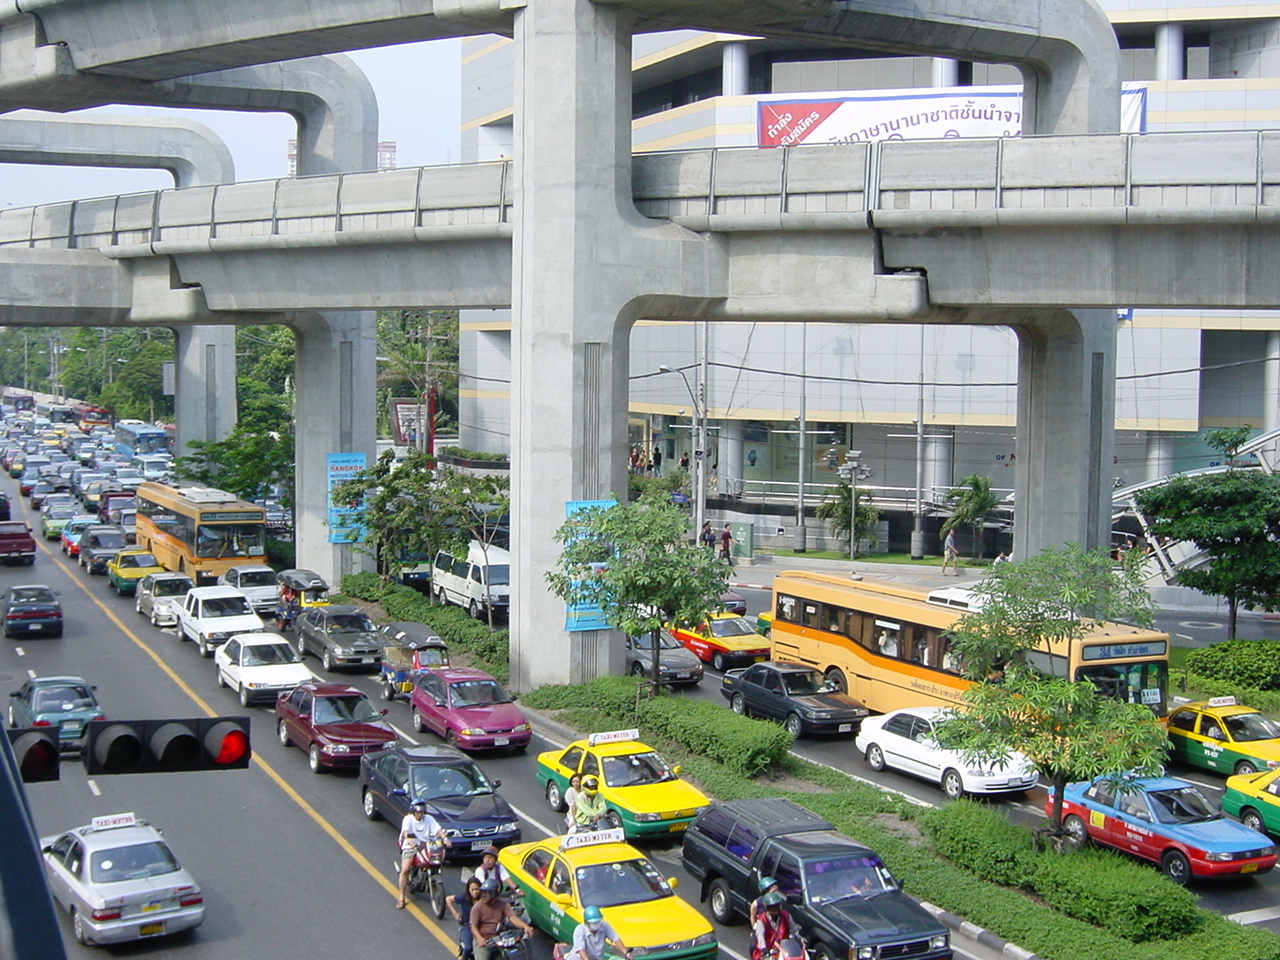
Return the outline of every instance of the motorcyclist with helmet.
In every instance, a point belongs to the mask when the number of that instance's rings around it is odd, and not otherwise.
[[[778,883],[775,878],[768,876],[763,876],[758,880],[759,897],[752,901],[749,907],[749,926],[754,928],[757,917],[763,912],[763,897],[771,891],[778,891]]]
[[[794,923],[788,911],[783,908],[784,896],[775,890],[765,894],[761,899],[764,910],[757,917],[754,924],[751,951],[751,960],[763,960],[774,955],[780,941],[798,936]]]
[[[499,896],[500,885],[497,879],[490,878],[481,884],[480,901],[472,906],[470,913],[470,922],[473,940],[474,960],[493,960],[499,951],[492,943],[492,939],[504,923],[510,923],[522,931],[525,938],[533,935],[533,928],[518,916],[507,902]]]
[[[582,778],[581,788],[574,801],[574,813],[575,827],[578,832],[600,829],[602,820],[608,811],[603,797],[599,792],[599,781],[597,775],[587,775]]]
[[[436,819],[427,812],[427,800],[419,798],[412,801],[410,812],[403,818],[398,839],[400,852],[399,894],[396,907],[403,910],[406,906],[406,890],[411,869],[419,847],[428,842],[434,837],[439,839],[448,847],[451,843]]]
[[[606,946],[612,946],[615,952],[628,960],[632,959],[632,951],[622,941],[612,926],[604,919],[600,907],[592,905],[584,909],[584,921],[575,927],[572,944],[564,960],[603,960]]]

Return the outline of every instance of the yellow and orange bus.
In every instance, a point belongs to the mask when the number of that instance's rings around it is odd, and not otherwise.
[[[145,481],[137,489],[137,545],[151,551],[166,569],[187,574],[198,586],[212,585],[231,565],[265,563],[266,526],[264,509],[220,490],[196,486],[177,487]]]
[[[955,587],[928,592],[907,585],[869,579],[858,581],[812,572],[785,571],[773,579],[772,658],[816,667],[836,686],[862,701],[872,711],[881,713],[913,706],[957,706],[972,682],[961,676],[959,659],[950,649],[949,632],[973,601],[967,590]],[[1028,663],[1046,675],[1091,681],[1105,694],[1148,706],[1160,718],[1167,714],[1169,635],[1100,620],[1091,624],[1084,638],[1024,653]]]

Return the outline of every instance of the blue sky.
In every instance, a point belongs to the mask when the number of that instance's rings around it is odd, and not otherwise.
[[[397,166],[405,167],[458,162],[460,40],[447,40],[396,46],[349,53],[373,84],[379,101],[379,139],[397,141]],[[238,180],[270,179],[288,175],[287,147],[297,128],[287,115],[124,107],[104,107],[86,113],[140,116],[177,116],[201,122],[215,131],[226,143],[233,155]],[[163,171],[138,171],[95,168],[0,164],[0,206],[19,206],[173,187],[172,177]]]

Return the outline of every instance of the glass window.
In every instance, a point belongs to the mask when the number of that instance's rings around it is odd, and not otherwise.
[[[144,879],[176,872],[179,868],[179,864],[166,844],[160,841],[153,841],[112,849],[95,851],[91,857],[91,880],[96,883],[114,882]]]
[[[1243,742],[1275,739],[1280,738],[1280,727],[1273,721],[1261,714],[1253,713],[1226,716],[1224,720],[1228,733],[1233,740]]]
[[[1086,790],[1085,795],[1096,802],[1100,805],[1109,807],[1114,805],[1114,795],[1115,791],[1113,785],[1105,781],[1098,781]]]
[[[580,905],[610,907],[624,904],[645,902],[674,896],[666,880],[647,859],[634,859],[613,863],[583,866],[576,869],[575,875]]]
[[[607,756],[602,758],[604,779],[609,787],[620,787],[655,784],[675,779],[675,775],[665,761],[654,751],[618,756]]]
[[[553,855],[545,849],[535,849],[526,856],[522,864],[524,870],[540,882],[544,882],[549,871]]]
[[[1193,711],[1184,709],[1176,712],[1170,717],[1168,722],[1170,727],[1190,732],[1194,730],[1196,719],[1198,715]]]
[[[1151,809],[1157,821],[1168,824],[1197,822],[1220,819],[1221,816],[1195,787],[1189,786],[1174,789],[1152,791],[1147,794]]]
[[[797,597],[781,594],[779,594],[776,601],[775,618],[779,620],[792,621],[797,620],[796,615],[799,608],[799,601]]]
[[[823,676],[816,671],[788,672],[785,677],[786,692],[792,696],[807,696],[821,693],[830,692],[831,688],[827,684]]]
[[[318,724],[351,723],[366,723],[375,721],[381,716],[370,700],[362,695],[319,696],[315,702],[314,722]]]
[[[265,525],[239,524],[200,524],[196,529],[195,552],[197,556],[213,558],[259,556],[263,554],[265,549]]]
[[[754,852],[759,840],[759,834],[749,825],[739,822],[735,827],[729,839],[727,846],[729,852],[745,860],[749,860]]]
[[[810,902],[826,902],[853,897],[866,897],[889,890],[897,889],[897,884],[878,856],[870,855],[856,855],[847,857],[805,863],[804,868],[807,896]]]
[[[1152,819],[1147,807],[1146,799],[1140,791],[1125,791],[1120,794],[1116,806],[1119,811],[1137,819],[1146,820]]]
[[[697,829],[711,842],[722,847],[726,847],[734,822],[732,818],[719,807],[710,807],[700,814],[697,820]]]
[[[906,714],[901,714],[893,717],[884,724],[883,729],[887,732],[897,735],[909,738],[911,737],[912,724],[913,716]]]
[[[421,764],[414,767],[414,797],[430,800],[440,798],[474,796],[493,793],[491,784],[477,766],[466,764],[443,765]]]
[[[779,857],[773,876],[778,882],[779,892],[788,897],[798,897],[803,895],[803,891],[800,867],[798,861],[789,855],[784,854]]]
[[[764,687],[766,691],[776,693],[782,693],[782,684],[781,679],[775,671],[766,671],[764,674]]]
[[[574,746],[567,749],[560,759],[560,764],[571,771],[577,771],[582,755],[582,748]]]
[[[450,693],[452,705],[456,707],[466,707],[505,703],[510,702],[511,698],[495,680],[467,680],[450,684]]]

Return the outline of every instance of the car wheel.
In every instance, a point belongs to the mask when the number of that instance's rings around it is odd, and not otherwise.
[[[382,819],[382,815],[377,809],[375,800],[372,791],[365,787],[362,796],[362,805],[365,816],[371,821],[377,821]]]
[[[290,739],[285,721],[282,719],[277,722],[277,735],[280,743],[286,748],[290,746]]]
[[[149,615],[149,619],[150,623],[154,628],[159,626],[155,608],[154,607]]]
[[[422,717],[416,706],[412,710],[412,724],[415,731],[420,734],[425,732],[425,725]]]
[[[478,606],[475,600],[473,599],[469,602],[468,609],[468,615],[473,619],[480,619]]]
[[[10,728],[16,728],[17,726],[14,710],[11,705],[8,711],[8,724]]]
[[[1070,815],[1063,820],[1063,830],[1077,849],[1087,846],[1089,842],[1089,837],[1087,829],[1083,821],[1078,816]]]
[[[331,652],[327,647],[322,654],[322,664],[324,669],[331,672],[334,668],[334,665]]]
[[[307,655],[307,651],[301,635],[296,638],[296,646],[299,659],[305,659]]]
[[[1246,827],[1260,833],[1266,833],[1267,831],[1263,820],[1258,811],[1252,808],[1243,808],[1240,813],[1240,821]]]
[[[446,745],[457,748],[456,736],[454,730],[448,729],[445,734],[445,741]]]
[[[546,785],[545,795],[549,806],[554,812],[564,812],[566,808],[565,802],[559,786],[554,780],[549,780]]]
[[[791,713],[786,718],[784,722],[784,727],[789,735],[794,739],[798,739],[802,735],[803,729],[802,722],[800,716],[795,713]]]
[[[941,783],[942,788],[947,797],[953,800],[961,798],[964,794],[964,785],[963,780],[959,772],[953,769],[948,769],[944,772]]]
[[[601,817],[601,822],[606,829],[615,830],[620,830],[624,828],[619,814],[614,810],[610,809]]]
[[[213,654],[207,640],[203,634],[199,634],[197,639],[197,643],[200,654],[202,657],[207,658]]]
[[[142,615],[142,611],[141,606],[140,599],[137,599],[135,594],[135,612],[140,615]]]
[[[632,663],[629,672],[632,677],[643,678],[646,672],[643,665],[637,661]]]
[[[837,691],[841,693],[848,693],[848,685],[847,680],[843,671],[835,667],[828,669],[824,675],[825,681]]]
[[[239,689],[239,701],[242,707],[248,708],[250,705],[250,697],[248,689],[242,682]]]
[[[743,716],[747,716],[747,711],[744,698],[741,694],[734,694],[731,700],[731,708],[734,713]]]
[[[1244,760],[1236,764],[1234,771],[1236,775],[1242,775],[1253,774],[1257,772],[1256,766],[1250,761]]]
[[[91,942],[88,937],[87,931],[80,913],[72,906],[70,916],[73,933],[76,942],[83,945],[87,945]]]
[[[716,922],[726,926],[734,923],[735,915],[729,887],[725,880],[717,877],[710,885],[707,896],[710,911]]]
[[[308,753],[308,766],[313,774],[320,774],[323,770],[323,766],[321,762],[321,754],[318,744],[313,743],[310,747]]]
[[[1191,878],[1190,863],[1186,856],[1178,850],[1169,850],[1161,857],[1161,869],[1167,878],[1178,885],[1185,885]]]
[[[819,944],[813,951],[813,956],[814,960],[833,960],[832,951],[823,944]]]
[[[442,606],[447,605],[447,600],[445,592],[443,588],[438,588],[435,592],[434,596],[437,603]]]
[[[723,654],[718,652],[712,656],[712,665],[714,669],[720,672],[724,672],[726,662]]]
[[[219,666],[215,666],[215,676],[218,688],[225,688],[227,685],[226,680]]]
[[[871,744],[867,747],[866,754],[866,759],[868,764],[874,771],[879,772],[883,771],[886,765],[881,748],[876,744]]]
[[[396,691],[394,686],[390,682],[382,684],[383,699],[388,702],[396,700]]]

